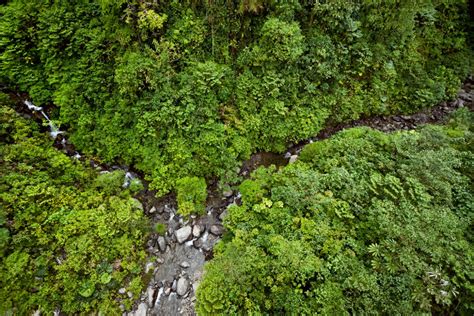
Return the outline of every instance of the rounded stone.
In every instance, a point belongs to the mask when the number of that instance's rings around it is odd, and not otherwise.
[[[187,293],[189,286],[189,282],[186,278],[182,277],[178,280],[177,284],[177,288],[176,291],[178,295],[183,296]]]

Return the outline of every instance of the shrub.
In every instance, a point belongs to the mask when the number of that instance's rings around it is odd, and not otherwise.
[[[135,178],[130,181],[129,189],[132,193],[136,193],[143,190],[144,188],[144,186],[140,179]]]
[[[185,177],[178,180],[176,186],[177,197],[178,207],[178,211],[181,215],[186,216],[193,214],[205,214],[205,202],[207,197],[206,184],[205,180],[203,178],[193,177]]]
[[[167,228],[165,224],[161,223],[156,223],[154,227],[154,231],[159,235],[164,236],[166,234]]]
[[[97,176],[97,177],[94,181],[94,186],[101,191],[108,195],[111,194],[115,194],[121,191],[125,176],[125,171],[121,170],[116,170],[110,172],[106,171]]]

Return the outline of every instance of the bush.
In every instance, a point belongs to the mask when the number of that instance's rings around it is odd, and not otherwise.
[[[181,215],[186,216],[193,214],[205,214],[205,202],[207,197],[206,184],[205,180],[203,178],[191,177],[185,177],[178,180],[176,186],[177,197],[178,207],[178,211]]]
[[[121,170],[116,170],[111,172],[106,171],[98,176],[94,181],[94,186],[99,190],[103,192],[108,195],[118,193],[122,190],[122,186],[124,182],[125,175],[125,171]]]
[[[165,224],[161,223],[156,223],[154,227],[154,230],[158,235],[163,236],[166,234],[167,228]]]
[[[130,181],[129,189],[132,193],[136,193],[143,190],[144,188],[144,186],[140,179],[135,178]]]

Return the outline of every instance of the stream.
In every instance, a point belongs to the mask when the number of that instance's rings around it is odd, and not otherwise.
[[[221,194],[211,186],[206,204],[206,214],[202,216],[192,216],[188,221],[178,215],[176,201],[172,194],[158,199],[153,192],[146,189],[136,197],[141,201],[145,213],[153,225],[160,223],[167,225],[167,230],[163,237],[153,232],[146,243],[146,249],[149,255],[144,270],[149,279],[148,285],[139,297],[130,297],[136,300],[133,311],[125,311],[125,307],[121,305],[124,316],[169,315],[195,315],[195,292],[203,273],[204,263],[211,258],[214,245],[219,241],[224,231],[222,221],[229,205],[239,201],[239,192],[231,191]],[[278,167],[297,161],[299,153],[306,144],[327,138],[343,129],[358,126],[368,126],[386,132],[401,130],[411,130],[422,124],[443,122],[448,115],[458,108],[465,107],[474,110],[474,82],[472,76],[462,85],[455,100],[440,103],[436,106],[411,115],[380,116],[361,119],[328,127],[321,131],[317,136],[289,146],[286,153],[280,154],[265,152],[256,153],[243,163],[240,173],[244,178],[249,176],[251,172],[260,166],[276,165]],[[55,139],[55,146],[76,159],[86,160],[67,140],[67,133],[58,129],[48,116],[45,110],[24,99],[21,102],[27,107],[28,112],[38,119],[47,120],[51,137]],[[127,187],[133,179],[141,177],[129,167],[102,165],[91,159],[90,164],[102,172],[108,172],[112,169],[121,169],[126,171],[123,187]],[[118,291],[124,295],[126,284]]]

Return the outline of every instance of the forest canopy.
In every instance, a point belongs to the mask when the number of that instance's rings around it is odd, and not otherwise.
[[[382,1],[378,0],[237,0],[233,1],[163,0],[8,0],[0,5],[0,313],[32,314],[36,312],[49,313],[115,315],[143,304],[146,296],[157,302],[166,285],[151,294],[142,292],[151,274],[144,273],[146,260],[157,262],[158,254],[173,251],[177,244],[187,244],[209,260],[197,292],[196,310],[200,315],[233,314],[391,314],[472,315],[474,311],[473,274],[473,114],[465,109],[455,113],[447,124],[423,126],[412,131],[385,133],[366,127],[347,129],[330,138],[305,146],[300,155],[285,167],[259,168],[249,176],[242,166],[254,153],[284,154],[292,144],[306,141],[325,129],[372,117],[413,114],[456,97],[461,84],[474,70],[474,27],[467,0]],[[124,170],[98,170],[84,161],[91,159],[102,165],[125,165],[143,177],[149,200],[170,199],[165,211],[173,226],[151,221],[160,211],[137,200],[145,185],[123,186]],[[54,142],[36,120],[47,113],[64,134],[64,142],[85,157],[81,161],[53,147]],[[225,217],[208,206],[210,201],[235,200]],[[46,111],[28,112],[22,102],[12,103],[11,99],[32,102]],[[183,298],[198,285],[182,277]],[[191,227],[201,216],[211,216],[213,224]],[[204,250],[200,234],[220,243]]]
[[[83,152],[96,155],[107,162],[118,160],[143,170],[160,196],[174,189],[178,179],[189,176],[220,179],[223,184],[236,182],[236,167],[256,150],[283,151],[288,143],[298,141],[314,135],[328,124],[370,115],[415,111],[454,96],[461,81],[472,69],[472,54],[467,1],[269,1],[265,0],[217,1],[51,1],[12,0],[0,7],[0,79],[17,90],[27,92],[38,105],[53,103],[59,108],[54,118],[69,130],[72,142]]]

